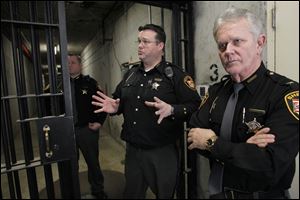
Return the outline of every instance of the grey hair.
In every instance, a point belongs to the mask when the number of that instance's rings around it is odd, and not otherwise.
[[[224,24],[230,22],[236,22],[242,19],[246,19],[249,22],[251,30],[250,31],[256,39],[259,35],[264,33],[264,30],[262,22],[257,16],[248,10],[246,9],[237,8],[233,7],[230,7],[221,15],[216,19],[214,24],[213,31],[213,35],[215,40],[217,41],[217,33],[220,27]]]

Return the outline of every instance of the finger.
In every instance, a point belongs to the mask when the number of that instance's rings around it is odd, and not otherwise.
[[[261,135],[256,135],[254,136],[254,140],[267,139],[275,139],[275,135],[271,134],[259,134]]]
[[[120,103],[120,99],[118,99],[120,98],[116,99],[115,103],[118,104]]]
[[[194,143],[193,143],[189,145],[188,148],[190,150],[192,150],[194,147]]]
[[[155,107],[155,102],[153,102],[145,101],[145,104],[150,107]]]
[[[155,112],[156,115],[160,115],[161,113],[161,111],[159,110]]]
[[[264,127],[266,128],[263,128],[256,132],[257,135],[261,134],[265,134],[269,132],[270,132],[270,128],[268,127]]]
[[[109,98],[108,96],[107,96],[103,93],[99,91],[97,91],[97,94],[104,99]]]
[[[159,103],[162,102],[159,98],[155,97],[154,98],[155,102]]]
[[[93,105],[103,107],[103,103],[96,102],[92,101],[92,103]]]
[[[266,147],[268,143],[260,143],[259,142],[258,147],[263,148],[265,148]]]
[[[102,97],[101,99],[100,97],[96,95],[92,95],[92,98],[98,101],[102,101]]]
[[[158,124],[160,124],[164,117],[161,115],[160,116],[158,120]]]
[[[101,109],[95,110],[94,113],[99,113],[104,111],[104,109],[102,107]]]

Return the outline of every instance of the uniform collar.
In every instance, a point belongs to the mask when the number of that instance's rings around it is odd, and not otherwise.
[[[265,67],[263,62],[261,62],[261,64],[259,68],[258,68],[254,74],[253,74],[248,78],[242,82],[244,84],[245,88],[247,88],[249,92],[253,95],[256,90],[256,89],[261,82],[261,79],[262,81],[264,75],[267,71],[267,69]]]
[[[147,72],[148,73],[152,73],[150,72],[156,71],[160,72],[162,75],[164,72],[165,61],[161,61],[161,62],[157,64],[154,68]],[[139,70],[144,73],[145,73],[144,66],[144,65],[142,62],[139,67]]]
[[[73,78],[71,77],[69,78],[73,81],[74,81],[79,79],[84,75],[80,74],[77,76]]]

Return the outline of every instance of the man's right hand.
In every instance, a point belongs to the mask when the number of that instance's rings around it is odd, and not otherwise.
[[[270,129],[271,128],[265,127],[256,132],[255,135],[254,135],[247,140],[247,143],[254,144],[255,144],[259,147],[263,148],[267,146],[268,144],[276,142],[275,141],[275,135],[269,133]]]
[[[97,91],[97,94],[100,96],[94,95],[92,96],[93,100],[96,100],[91,102],[93,105],[101,107],[101,108],[94,111],[94,113],[104,112],[112,114],[117,112],[119,107],[120,99],[113,99],[107,96],[101,92],[99,91]]]

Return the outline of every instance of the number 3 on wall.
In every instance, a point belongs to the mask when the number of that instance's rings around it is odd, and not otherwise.
[[[210,76],[210,80],[214,82],[215,81],[217,81],[219,77],[218,70],[218,66],[216,64],[212,64],[210,67],[210,71],[212,71],[213,75]]]

